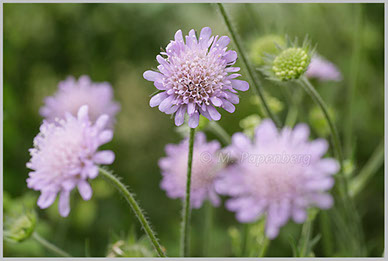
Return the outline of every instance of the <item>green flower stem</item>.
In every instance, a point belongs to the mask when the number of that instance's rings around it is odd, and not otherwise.
[[[303,75],[299,82],[304,89],[308,93],[321,109],[328,123],[331,133],[332,142],[334,147],[335,153],[340,165],[340,170],[338,178],[339,182],[339,191],[341,199],[340,203],[345,211],[344,215],[340,217],[345,219],[345,225],[349,227],[352,231],[352,236],[358,237],[360,244],[358,248],[361,251],[363,247],[362,240],[363,242],[363,237],[361,223],[358,213],[355,207],[354,203],[350,197],[348,190],[347,180],[344,174],[343,169],[343,156],[340,144],[339,137],[337,130],[332,120],[329,115],[327,107],[323,100],[318,93],[307,79]]]
[[[222,3],[217,3],[217,5],[223,18],[238,52],[240,57],[241,57],[242,63],[245,67],[245,68],[248,73],[249,80],[252,84],[254,88],[253,89],[255,93],[259,98],[264,108],[265,113],[264,117],[270,117],[278,127],[280,123],[276,116],[272,113],[266,100],[262,88],[261,83],[257,75],[248,60],[243,49],[240,44],[240,40],[237,33],[232,26],[231,22]],[[261,112],[259,110],[259,114],[262,118]]]
[[[187,181],[186,186],[186,195],[183,207],[182,217],[181,236],[181,256],[185,257],[189,255],[189,241],[190,235],[189,237],[190,229],[190,204],[191,182],[192,166],[193,156],[194,140],[195,132],[195,128],[190,128],[189,146],[188,155]]]
[[[212,236],[213,216],[213,206],[212,206],[210,201],[206,201],[205,203],[205,207],[204,212],[205,210],[204,216],[203,235],[203,256],[205,257],[209,256],[210,251],[208,251],[212,249]]]
[[[246,255],[248,241],[249,233],[249,224],[242,224],[241,238],[241,242],[240,257],[245,257]]]
[[[331,132],[331,136],[336,156],[339,162],[340,166],[340,182],[341,186],[340,189],[340,193],[342,193],[342,197],[344,198],[348,197],[347,182],[343,172],[343,156],[340,143],[338,132],[329,114],[327,106],[319,94],[308,80],[306,77],[302,76],[300,81],[301,85],[317,104],[320,108],[324,115],[329,126]]]
[[[217,122],[213,121],[210,121],[208,127],[210,131],[211,131],[220,138],[220,139],[224,144],[225,145],[229,145],[231,142],[231,137]]]
[[[298,114],[298,106],[302,100],[303,98],[303,92],[299,88],[295,90],[295,94],[291,94],[291,92],[289,88],[288,89],[286,85],[286,94],[289,100],[290,106],[285,121],[285,125],[288,126],[293,127],[295,124],[297,120]]]
[[[375,150],[372,155],[368,161],[355,178],[350,181],[349,188],[350,196],[353,197],[357,195],[365,186],[370,179],[377,171],[382,165],[384,162],[384,140],[382,140],[379,145]]]
[[[349,158],[352,152],[353,136],[353,116],[354,98],[355,92],[357,88],[360,71],[360,62],[362,51],[362,34],[359,32],[362,32],[362,5],[354,5],[355,11],[354,9],[355,16],[353,36],[353,46],[351,62],[350,74],[349,76],[350,82],[346,89],[347,95],[344,96],[347,97],[347,102],[345,102],[345,111],[344,120],[345,130],[344,141],[345,155]]]
[[[264,236],[261,247],[260,248],[258,257],[265,257],[268,247],[271,241],[269,240],[267,236],[264,235]]]
[[[134,212],[151,242],[160,257],[166,257],[166,255],[161,245],[160,245],[156,236],[145,216],[143,212],[134,198],[127,188],[116,176],[106,169],[100,167],[99,170],[103,177],[112,183],[116,188],[122,195],[126,200]]]
[[[34,232],[32,236],[33,236],[34,239],[47,249],[61,257],[71,257],[71,255],[65,251],[56,246],[48,241],[42,237],[36,232]]]

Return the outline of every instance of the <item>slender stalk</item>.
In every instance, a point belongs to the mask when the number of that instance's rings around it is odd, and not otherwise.
[[[352,152],[353,136],[353,113],[354,97],[357,86],[359,76],[360,66],[360,61],[362,50],[362,34],[360,33],[362,29],[362,5],[354,5],[355,9],[355,16],[353,36],[354,37],[352,55],[351,62],[350,77],[349,75],[350,82],[347,88],[347,95],[344,96],[348,98],[347,99],[345,111],[344,123],[345,127],[344,131],[345,131],[344,139],[345,155],[349,158]]]
[[[139,221],[155,249],[160,257],[166,257],[165,253],[162,246],[160,245],[156,236],[145,216],[144,212],[142,210],[139,206],[131,192],[127,188],[116,176],[106,169],[100,167],[99,170],[103,177],[112,183],[116,188],[122,195],[126,200],[134,212]]]
[[[246,255],[248,241],[249,233],[249,224],[242,224],[241,242],[241,248],[240,257],[245,257]]]
[[[225,145],[229,145],[231,142],[231,137],[217,122],[213,121],[211,121],[208,126],[209,130],[211,131],[221,139],[224,144]]]
[[[47,249],[56,254],[59,256],[66,257],[71,257],[71,255],[65,251],[56,246],[48,241],[42,237],[36,232],[34,232],[32,236],[33,236],[34,239]]]
[[[376,172],[381,166],[384,162],[384,140],[382,140],[379,145],[375,150],[372,155],[368,161],[355,178],[350,181],[349,188],[350,196],[353,197],[357,195],[365,186],[370,179]]]
[[[189,140],[188,159],[187,177],[186,188],[186,194],[184,203],[183,208],[182,216],[181,237],[181,256],[185,257],[189,255],[189,241],[190,235],[189,237],[190,229],[190,205],[191,183],[192,166],[193,156],[194,140],[195,132],[195,128],[190,128],[190,136]]]
[[[363,249],[363,243],[362,245],[363,237],[361,223],[358,213],[352,200],[349,195],[347,181],[343,171],[343,156],[340,144],[339,137],[337,130],[332,120],[329,115],[327,107],[323,100],[318,93],[307,79],[303,76],[299,82],[304,89],[308,93],[321,109],[328,123],[331,133],[332,142],[334,147],[335,153],[340,165],[340,169],[338,178],[339,180],[339,191],[341,198],[341,202],[342,206],[345,211],[344,216],[340,217],[346,219],[345,225],[351,228],[354,233],[353,236],[358,236],[360,244],[359,247]]]
[[[267,251],[269,245],[271,241],[267,238],[269,237],[264,236],[261,247],[259,251],[259,253],[258,257],[264,257]]]
[[[211,233],[213,222],[213,207],[210,202],[211,201],[206,201],[205,203],[204,224],[203,229],[204,227],[203,234],[203,255],[204,257],[208,257],[210,252],[208,251],[213,248],[212,247],[212,233]]]
[[[341,192],[345,198],[348,193],[347,188],[347,184],[346,179],[343,173],[343,156],[340,143],[339,135],[337,130],[329,114],[327,106],[319,94],[312,85],[307,78],[303,76],[300,81],[301,85],[317,104],[320,108],[324,115],[329,126],[331,132],[331,136],[336,156],[338,160],[340,165],[341,183]]]
[[[270,117],[274,121],[276,125],[280,127],[280,123],[276,116],[272,113],[266,100],[262,88],[261,83],[251,64],[250,64],[240,43],[241,42],[237,33],[233,27],[230,19],[227,14],[223,4],[218,2],[217,5],[223,18],[238,52],[240,57],[241,57],[242,63],[245,67],[245,68],[248,73],[248,77],[253,86],[253,90],[260,100],[264,108],[265,113],[264,117]],[[259,115],[262,116],[261,113],[259,110]]]
[[[289,87],[288,89],[286,85],[286,94],[289,98],[290,102],[290,107],[287,114],[284,125],[292,127],[294,126],[297,120],[298,114],[298,106],[302,100],[303,96],[303,91],[302,93],[300,88],[296,89],[294,94],[292,94],[291,95]]]

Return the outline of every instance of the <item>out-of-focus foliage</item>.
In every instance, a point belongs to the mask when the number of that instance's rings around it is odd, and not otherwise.
[[[181,136],[177,133],[170,117],[149,106],[149,96],[156,89],[142,78],[143,71],[156,66],[155,56],[165,47],[178,29],[188,32],[191,28],[199,30],[204,26],[210,26],[215,34],[224,35],[228,33],[216,9],[210,4],[8,4],[4,5],[4,122],[4,211],[10,205],[8,200],[14,200],[25,195],[35,202],[38,193],[29,191],[26,185],[28,153],[42,120],[38,113],[44,98],[56,91],[58,82],[69,76],[89,75],[93,81],[109,81],[114,88],[116,100],[120,102],[122,109],[118,116],[113,141],[105,147],[115,150],[116,159],[112,167],[138,197],[169,256],[177,256],[179,252],[179,232],[181,201],[169,199],[159,187],[161,177],[157,162],[164,154],[164,144],[180,142]],[[307,33],[313,44],[317,43],[317,52],[338,66],[344,78],[341,82],[312,82],[331,109],[343,143],[350,136],[346,158],[352,162],[352,175],[356,176],[367,161],[384,136],[384,5],[379,4],[226,4],[228,10],[247,50],[253,41],[268,34],[304,38]],[[115,245],[125,253],[136,255],[146,255],[141,251],[130,252],[138,244],[143,248],[143,234],[136,219],[118,193],[101,179],[92,180],[93,196],[90,201],[83,201],[77,193],[73,193],[70,216],[66,219],[59,217],[56,203],[46,210],[35,209],[38,216],[36,230],[44,237],[75,256],[107,256]],[[382,256],[384,244],[384,178],[383,165],[355,199],[356,207],[361,214],[367,256]],[[223,207],[214,209],[211,231],[211,249],[207,256],[234,256],[241,228],[234,216]],[[321,233],[321,238],[314,246],[314,256],[353,256],[337,245],[337,235],[330,212],[320,212],[314,223],[312,238]],[[233,115],[223,111],[220,124],[230,135],[247,127],[242,119],[257,113],[259,104],[252,100],[253,90],[240,94],[240,103]],[[283,86],[261,79],[267,96],[273,98],[271,105],[283,123],[290,110],[290,98],[296,93],[298,86]],[[306,122],[312,127],[312,138],[326,137],[326,127],[310,98],[305,94],[297,104],[297,122]],[[289,222],[267,249],[267,256],[293,256],[290,237],[298,240],[302,226]],[[192,212],[191,250],[192,256],[203,256],[204,235],[208,235],[205,224],[205,212],[204,208]],[[5,242],[4,256],[53,256],[30,238],[21,243]],[[109,235],[126,233],[132,227],[136,228],[129,239],[110,240]],[[216,139],[214,134],[207,132],[208,139]],[[346,123],[350,116],[352,120],[350,129]]]

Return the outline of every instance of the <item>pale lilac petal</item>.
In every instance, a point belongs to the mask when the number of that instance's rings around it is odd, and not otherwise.
[[[62,191],[60,194],[59,198],[59,202],[58,206],[59,212],[62,217],[66,217],[69,215],[70,211],[70,192],[68,191]]]
[[[143,78],[149,81],[153,81],[151,82],[158,81],[162,81],[164,76],[160,73],[153,71],[149,70],[143,73]]]
[[[166,92],[161,92],[163,93],[159,93],[153,96],[150,100],[149,106],[154,107],[159,106],[162,101],[168,97],[168,94],[167,96]]]
[[[42,192],[38,199],[37,204],[41,209],[44,209],[48,207],[54,203],[57,193],[51,192]]]
[[[231,80],[232,86],[235,89],[242,91],[247,91],[249,89],[249,85],[248,82],[240,80]]]
[[[189,103],[187,107],[187,113],[190,115],[194,113],[195,111],[195,104],[193,103]]]
[[[81,121],[87,121],[89,120],[88,115],[88,106],[86,105],[82,105],[84,106],[81,106],[78,112],[78,119]]]
[[[189,119],[188,124],[190,128],[196,128],[198,126],[199,122],[199,114],[198,112],[196,113],[192,113],[194,114],[190,115]]]
[[[183,31],[179,30],[175,33],[174,39],[176,40],[174,41],[183,42],[183,37],[182,32]]]
[[[212,119],[217,121],[218,120],[221,118],[221,114],[212,106],[207,106],[207,110]]]
[[[199,43],[201,44],[201,48],[207,48],[209,47],[208,43],[211,36],[212,30],[208,27],[203,27],[200,33]]]
[[[213,105],[218,107],[222,105],[222,100],[217,97],[213,97],[210,99],[213,104]]]
[[[78,184],[78,190],[81,196],[84,200],[90,200],[92,196],[92,189],[89,183],[85,181],[80,181]]]
[[[104,130],[106,131],[102,131],[99,135],[99,143],[100,145],[105,144],[109,142],[113,139],[113,131],[109,130]]]
[[[103,150],[105,151],[100,151],[95,154],[93,158],[94,162],[98,164],[102,164],[107,165],[112,164],[115,158],[113,151],[107,150]]]
[[[177,111],[175,115],[175,125],[178,126],[182,125],[184,121],[185,109],[184,105],[183,107],[182,105]]]
[[[223,103],[222,108],[223,108],[230,113],[233,113],[235,110],[235,106],[230,102],[226,100],[222,100],[224,101],[221,103]]]

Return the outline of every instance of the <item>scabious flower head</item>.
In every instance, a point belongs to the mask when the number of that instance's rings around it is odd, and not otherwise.
[[[311,62],[306,72],[306,77],[311,78],[316,78],[321,81],[341,81],[342,77],[341,73],[335,65],[321,56],[315,55],[311,58]]]
[[[157,56],[156,58],[160,65],[158,67],[159,72],[151,71],[147,71],[142,75],[146,80],[154,82],[155,87],[161,92],[152,97],[150,101],[150,107],[159,106],[159,110],[167,114],[171,114],[175,113],[175,124],[179,126],[183,124],[186,111],[189,116],[188,124],[192,128],[197,128],[200,114],[211,120],[217,121],[221,118],[221,114],[217,111],[215,107],[220,107],[231,113],[235,111],[235,104],[239,104],[239,98],[236,90],[245,91],[249,89],[249,84],[245,81],[234,79],[242,75],[235,73],[241,69],[237,67],[231,67],[236,61],[237,57],[237,53],[231,50],[227,50],[227,46],[231,40],[226,36],[216,37],[210,36],[212,32],[210,28],[206,27],[202,29],[198,40],[194,30],[189,31],[189,35],[185,36],[185,43],[181,30],[178,30],[175,35],[175,39],[168,44],[166,51]]]
[[[91,121],[95,122],[99,116],[105,114],[109,116],[109,120],[108,127],[113,127],[114,119],[115,114],[120,110],[119,104],[113,101],[113,90],[110,84],[106,82],[98,83],[92,82],[88,76],[82,76],[77,80],[73,77],[69,77],[65,80],[59,83],[57,92],[52,96],[45,98],[45,105],[40,109],[40,113],[44,118],[50,122],[54,122],[56,118],[64,118],[68,112],[75,116],[82,105],[88,105],[89,109],[89,116]]]
[[[70,213],[69,197],[72,190],[77,187],[80,194],[84,200],[89,200],[92,195],[92,190],[87,179],[94,179],[99,173],[97,164],[111,164],[114,159],[114,154],[111,150],[97,151],[98,147],[110,141],[113,136],[113,131],[105,128],[109,120],[109,116],[104,114],[99,117],[93,125],[88,116],[88,107],[85,105],[79,109],[77,117],[67,113],[64,119],[58,119],[54,122],[44,121],[40,128],[40,133],[34,138],[34,148],[30,149],[31,158],[26,167],[34,171],[29,173],[27,184],[29,188],[42,192],[37,203],[39,207],[43,209],[49,207],[54,201],[59,192],[59,212],[64,218]]]
[[[220,144],[216,141],[206,142],[206,138],[204,133],[198,132],[195,137],[193,153],[191,184],[191,207],[196,208],[200,208],[205,199],[209,199],[213,205],[218,206],[221,201],[215,191],[214,183],[222,166],[217,153],[220,148]],[[161,188],[166,191],[168,196],[171,198],[179,198],[184,199],[186,191],[187,171],[188,149],[188,139],[184,139],[179,145],[172,144],[168,144],[165,149],[167,156],[159,160],[159,165],[161,169],[163,178],[161,182]]]
[[[262,214],[266,214],[266,235],[271,239],[275,238],[278,234],[280,227],[286,224],[291,216],[295,222],[300,223],[304,222],[306,218],[306,209],[312,205],[324,209],[330,208],[333,203],[332,197],[327,192],[333,185],[335,180],[331,177],[340,169],[336,160],[329,158],[322,158],[328,147],[327,141],[320,139],[309,141],[309,128],[302,124],[297,125],[293,130],[287,127],[278,132],[273,122],[267,119],[257,127],[253,141],[241,133],[234,134],[232,138],[232,144],[226,148],[225,153],[234,159],[235,163],[230,165],[223,170],[216,182],[216,191],[221,194],[232,196],[226,203],[228,210],[237,212],[236,217],[240,222],[252,222],[258,220]]]
[[[264,54],[277,54],[280,50],[276,47],[285,45],[285,41],[284,37],[277,35],[270,34],[258,38],[254,40],[251,44],[250,49],[250,53],[252,60],[255,65],[263,65],[264,61],[263,56],[264,58]]]
[[[297,39],[292,44],[287,38],[287,43],[285,47],[280,47],[281,49],[277,55],[266,55],[265,59],[265,65],[262,70],[267,76],[269,78],[276,81],[287,81],[299,79],[306,71],[310,63],[313,51],[311,49],[307,37],[300,48],[297,44]]]

